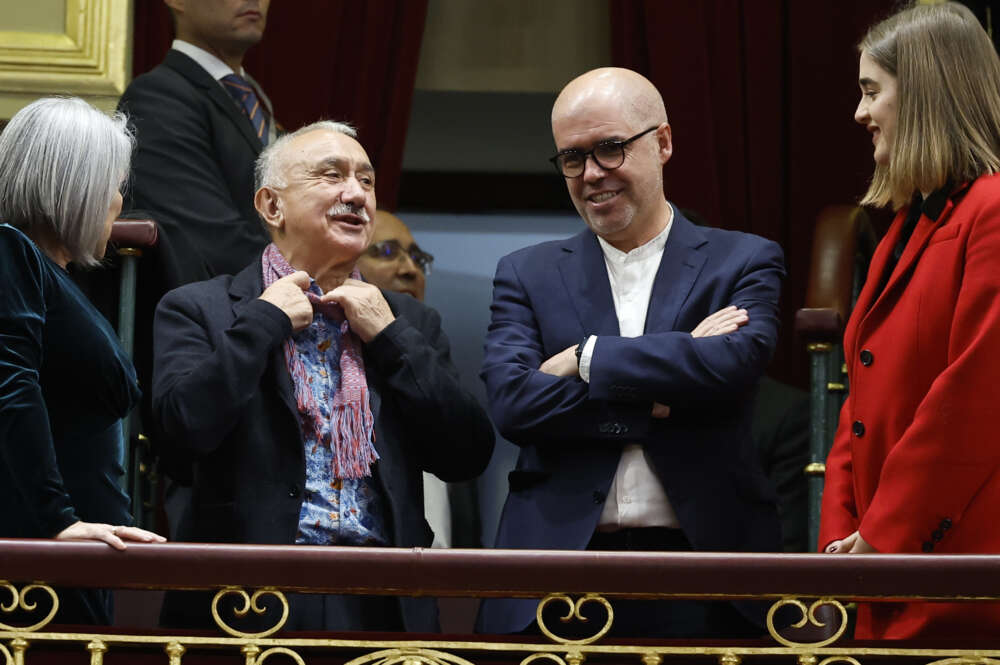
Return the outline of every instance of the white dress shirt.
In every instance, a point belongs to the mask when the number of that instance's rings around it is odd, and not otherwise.
[[[170,47],[188,56],[198,64],[223,87],[220,80],[226,76],[235,73],[232,68],[216,56],[195,45],[180,39],[174,39]],[[242,66],[239,75],[252,85],[261,103],[264,107],[270,119],[268,133],[268,144],[276,138],[276,128],[271,101],[263,91],[261,87]]]
[[[643,527],[680,527],[679,521],[662,484],[655,472],[648,464],[641,445],[628,443],[624,448],[598,523],[598,531],[612,531],[624,528]],[[643,334],[652,289],[672,224],[673,210],[671,206],[671,216],[664,230],[647,243],[625,254],[598,237],[603,252],[621,337],[637,337]],[[591,359],[599,343],[599,337],[591,336],[586,342],[580,358],[580,377],[589,384]]]

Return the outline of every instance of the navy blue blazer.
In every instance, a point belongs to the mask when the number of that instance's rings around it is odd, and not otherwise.
[[[491,324],[488,331],[482,371],[494,420],[502,434],[521,448],[498,531],[496,547],[585,550],[602,511],[624,444],[640,443],[663,484],[689,541],[700,551],[781,551],[781,540],[774,495],[758,465],[750,436],[753,396],[777,342],[779,286],[784,275],[782,251],[774,242],[739,232],[697,227],[675,210],[674,221],[653,286],[643,336],[621,338],[603,254],[596,236],[589,229],[569,239],[526,248],[501,259],[496,270]],[[536,600],[484,600],[478,628],[488,633],[523,631],[534,618]],[[592,358],[589,384],[576,377],[555,377],[537,371],[543,361],[588,336],[598,335]],[[733,334],[695,339],[689,333],[705,316],[732,304],[748,309],[750,322]],[[672,407],[669,419],[654,419],[650,416],[653,401]],[[759,623],[760,608],[743,611]]]

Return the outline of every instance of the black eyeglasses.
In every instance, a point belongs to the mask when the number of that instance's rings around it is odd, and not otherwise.
[[[434,257],[423,251],[415,244],[408,249],[403,248],[395,238],[374,243],[368,247],[367,254],[372,258],[385,261],[396,261],[405,255],[409,256],[415,265],[426,275],[430,274]]]
[[[584,151],[577,149],[569,149],[560,152],[550,159],[559,173],[567,178],[575,178],[581,176],[585,170],[587,157],[592,156],[597,165],[606,170],[618,169],[625,161],[625,147],[643,136],[656,129],[660,125],[655,125],[625,140],[609,140],[601,141],[588,151]]]

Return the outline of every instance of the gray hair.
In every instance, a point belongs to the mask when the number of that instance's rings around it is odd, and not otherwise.
[[[289,142],[300,136],[315,131],[322,130],[344,134],[352,138],[357,138],[357,130],[348,123],[326,120],[321,120],[305,126],[293,132],[283,135],[267,146],[261,153],[255,163],[255,191],[265,186],[273,188],[281,188],[286,186],[284,167],[281,157],[283,150]]]
[[[85,266],[97,266],[101,240],[105,231],[104,224],[113,198],[127,177],[135,141],[124,114],[117,112],[110,117],[83,100],[75,97],[46,97],[31,103],[14,116],[0,135],[0,220],[18,228],[34,239],[47,234],[54,234],[69,252],[72,261]]]

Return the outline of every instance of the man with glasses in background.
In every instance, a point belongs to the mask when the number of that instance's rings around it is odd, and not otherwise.
[[[499,260],[482,372],[493,418],[502,435],[522,447],[496,538],[497,548],[641,551],[779,551],[782,542],[773,492],[757,463],[750,435],[754,395],[777,341],[779,287],[785,271],[780,246],[750,234],[694,226],[664,196],[662,167],[672,156],[672,134],[661,95],[647,79],[630,70],[606,68],[588,72],[566,85],[554,104],[551,121],[557,153],[552,159],[588,229],[571,238],[522,249]],[[765,606],[753,602],[616,601],[612,635],[678,637],[735,637],[762,634]],[[479,629],[491,634],[534,630],[535,600],[487,599],[480,610]],[[591,635],[605,620],[595,615],[589,623]]]
[[[434,257],[419,247],[405,223],[393,214],[383,210],[377,210],[375,214],[375,226],[371,244],[357,262],[357,266],[365,280],[383,289],[408,294],[419,301],[424,302],[426,277],[430,275]],[[434,533],[433,547],[481,547],[481,523],[478,511],[478,495],[475,481],[445,483],[431,474],[424,473],[424,489],[425,515]]]

